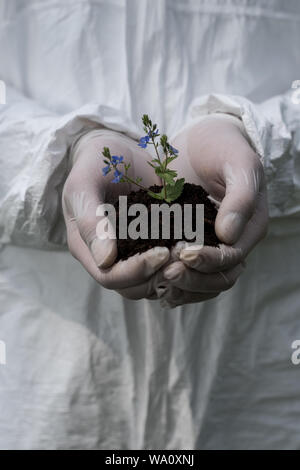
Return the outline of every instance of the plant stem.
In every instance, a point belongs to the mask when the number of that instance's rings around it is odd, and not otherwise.
[[[157,150],[157,147],[154,140],[153,136],[151,137],[152,141],[152,142],[154,146],[156,153],[157,156],[159,161],[160,161],[160,164],[162,164],[159,154]]]
[[[147,191],[149,190],[142,185],[138,183],[126,175],[123,175],[123,178],[127,180],[127,181],[136,185],[142,189],[146,191]]]
[[[163,180],[164,193],[164,197],[165,201],[167,198],[167,191],[166,184],[165,180]]]
[[[127,181],[136,185],[142,189],[146,191],[148,191],[147,188],[146,188],[142,185],[138,183],[129,177],[128,178],[127,174],[123,174],[122,177],[127,180]],[[117,170],[117,165],[113,165],[114,169]],[[126,170],[125,171],[126,173]]]
[[[151,132],[151,137],[152,143],[154,146],[156,153],[157,156],[161,166],[163,166],[163,161],[162,163],[159,155],[159,154],[157,150],[157,147],[155,143],[154,138]],[[167,193],[166,184],[165,180],[161,178],[163,180],[164,196],[165,201],[167,197]]]

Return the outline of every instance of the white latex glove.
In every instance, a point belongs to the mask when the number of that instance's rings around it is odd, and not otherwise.
[[[220,248],[195,246],[184,248],[183,243],[174,251],[178,261],[165,268],[164,276],[169,286],[162,297],[165,305],[174,306],[186,303],[206,300],[233,286],[243,269],[245,258],[258,242],[267,234],[268,212],[266,188],[262,163],[250,145],[244,133],[242,124],[238,118],[227,115],[213,115],[201,120],[187,127],[171,141],[172,145],[179,150],[179,158],[173,162],[173,167],[177,169],[179,177],[185,177],[186,181],[202,185],[206,190],[220,205],[215,225],[216,234],[223,243]]]
[[[117,246],[115,238],[102,240],[97,237],[96,227],[100,219],[96,214],[96,210],[99,205],[106,202],[110,202],[121,194],[127,194],[133,189],[129,183],[112,184],[113,172],[103,177],[102,170],[104,166],[102,152],[104,146],[109,147],[112,155],[124,156],[125,163],[132,163],[128,174],[132,177],[143,176],[143,184],[147,187],[154,184],[160,184],[160,180],[146,162],[150,157],[147,151],[138,147],[137,142],[126,136],[117,132],[108,130],[94,130],[82,137],[75,146],[71,153],[72,167],[64,187],[62,201],[64,215],[67,231],[68,246],[71,253],[84,267],[93,278],[102,285],[107,288],[116,290],[124,296],[135,299],[146,297],[151,298],[157,298],[157,289],[160,278],[153,275],[168,261],[170,253],[168,249],[163,247],[156,247],[142,254],[133,256],[127,260],[114,263],[117,255]]]

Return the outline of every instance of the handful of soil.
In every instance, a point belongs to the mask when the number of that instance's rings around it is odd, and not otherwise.
[[[188,183],[185,183],[180,197],[171,203],[167,203],[164,201],[157,200],[146,193],[148,192],[142,189],[136,192],[132,191],[127,197],[127,202],[128,208],[135,203],[144,204],[148,210],[148,227],[150,227],[151,217],[151,204],[166,204],[171,205],[176,202],[181,205],[183,210],[184,204],[191,204],[193,207],[192,229],[195,230],[196,218],[196,204],[204,204],[204,245],[217,247],[220,242],[215,232],[214,225],[217,213],[217,208],[208,197],[208,193],[204,190],[202,186]],[[174,215],[171,210],[170,217],[170,239],[162,239],[162,221],[160,217],[160,230],[158,239],[140,239],[135,240],[130,238],[124,239],[117,239],[118,256],[116,261],[124,260],[138,253],[144,252],[156,246],[162,246],[170,248],[176,244],[180,240],[172,238],[174,234]],[[118,238],[119,230],[119,199],[114,205],[116,212],[116,232]],[[148,188],[153,192],[161,192],[162,186],[155,185]],[[127,226],[136,217],[127,215]],[[195,240],[187,240],[184,236],[184,230],[182,241],[194,242]]]

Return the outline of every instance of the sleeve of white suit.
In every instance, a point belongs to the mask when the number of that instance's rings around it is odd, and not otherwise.
[[[280,217],[288,215],[300,216],[300,106],[294,92],[290,91],[285,94],[274,97],[259,104],[253,103],[247,99],[239,96],[214,94],[207,95],[197,98],[191,103],[188,113],[188,124],[207,115],[220,113],[238,117],[242,125],[250,143],[260,158],[264,166],[268,188],[269,212],[271,217]]]
[[[58,248],[65,243],[65,230],[62,216],[61,203],[61,196],[63,185],[69,170],[69,155],[71,146],[84,134],[94,129],[105,128],[124,133],[133,138],[138,138],[138,132],[135,126],[125,114],[118,110],[95,103],[90,103],[65,115],[53,114],[34,101],[25,97],[13,88],[7,87],[6,92],[6,104],[0,104],[0,244],[9,243],[49,249]]]

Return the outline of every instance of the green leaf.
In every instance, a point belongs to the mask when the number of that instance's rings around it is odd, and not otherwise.
[[[148,126],[153,124],[152,123],[147,114],[144,114],[142,118],[142,123],[143,121],[144,126]]]
[[[147,162],[152,168],[156,169],[158,167],[154,165],[150,162],[148,161],[147,161]]]
[[[111,160],[111,156],[110,151],[108,147],[104,147],[103,150],[102,155],[109,160]]]
[[[177,199],[181,194],[184,186],[185,180],[184,178],[177,179],[174,185],[167,185],[167,197],[166,201],[169,202],[171,202]]]
[[[167,175],[173,178],[177,176],[177,172],[175,170],[167,169],[163,169],[160,167],[156,167],[156,171],[155,171],[159,176],[163,177],[163,175]]]
[[[162,192],[157,193],[151,192],[153,191],[148,191],[148,194],[152,197],[156,199],[158,199],[163,200],[164,198],[164,190],[160,191]]]
[[[177,155],[173,155],[175,156],[167,157],[166,159],[166,163],[167,165],[173,161],[173,160],[177,158]]]
[[[167,146],[167,135],[165,134],[163,134],[160,139],[160,142],[163,148],[166,148]]]
[[[155,172],[157,175],[161,177],[162,173],[163,173],[163,169],[159,166],[158,166],[156,167],[155,168]]]
[[[177,176],[177,172],[174,170],[167,169],[165,170],[160,167],[156,167],[155,172],[156,174],[168,184],[173,185],[175,184],[174,178]]]

